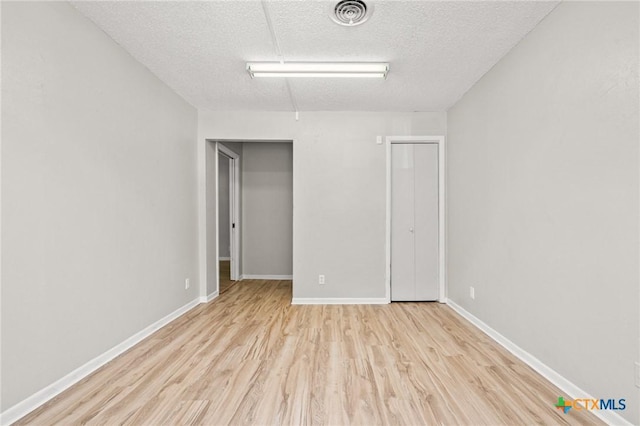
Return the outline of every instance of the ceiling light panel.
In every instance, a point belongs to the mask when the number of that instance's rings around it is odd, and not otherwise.
[[[330,63],[326,62],[316,63],[298,63],[290,62],[286,63],[272,62],[248,62],[246,68],[252,78],[259,77],[294,77],[311,78],[315,77],[326,78],[386,78],[389,68],[389,63]]]

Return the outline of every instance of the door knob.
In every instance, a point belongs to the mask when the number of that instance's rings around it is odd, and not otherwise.
[[[410,226],[409,231],[410,233],[414,233],[414,229],[411,227]]]

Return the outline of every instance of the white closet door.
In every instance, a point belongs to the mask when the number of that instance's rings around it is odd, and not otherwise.
[[[414,170],[415,174],[414,191],[414,234],[416,290],[415,300],[437,300],[439,291],[438,250],[438,235],[439,231],[438,220],[438,144],[415,144],[414,149]]]
[[[391,198],[391,299],[397,301],[415,300],[415,262],[414,235],[412,231],[414,223],[414,144],[391,144],[392,153]]]
[[[391,300],[396,301],[425,301],[438,300],[438,144],[392,144],[391,207]]]

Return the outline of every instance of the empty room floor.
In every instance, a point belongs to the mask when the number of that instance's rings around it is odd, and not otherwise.
[[[290,281],[247,280],[233,285],[214,301],[198,306],[21,420],[16,424],[203,424],[216,425],[239,424],[312,424],[345,425],[403,424],[412,425],[441,424],[487,425],[508,424],[601,424],[596,417],[584,411],[564,414],[553,406],[561,392],[555,387],[444,305],[436,303],[396,303],[388,305],[351,305],[309,306],[291,305],[292,286]]]

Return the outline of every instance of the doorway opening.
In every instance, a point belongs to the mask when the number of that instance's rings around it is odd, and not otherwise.
[[[207,139],[206,174],[206,246],[205,254],[206,264],[204,274],[208,301],[227,291],[232,291],[236,284],[244,280],[260,280],[267,284],[271,281],[291,281],[293,277],[293,140],[247,140]]]

